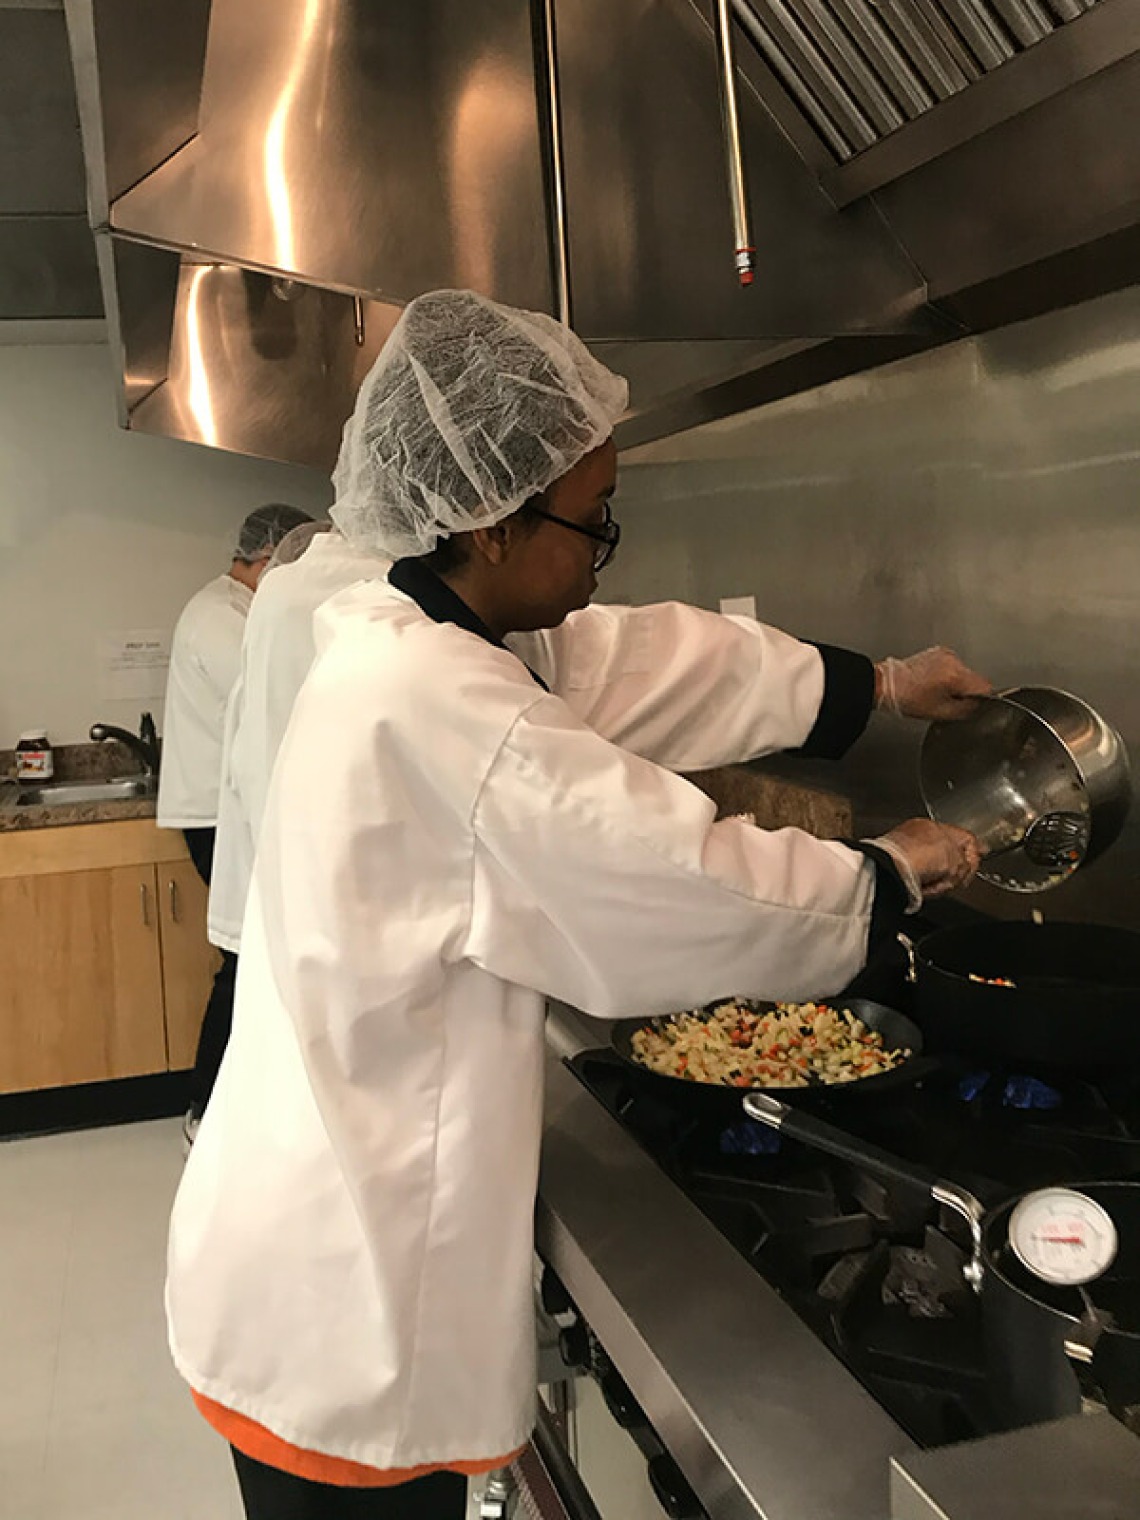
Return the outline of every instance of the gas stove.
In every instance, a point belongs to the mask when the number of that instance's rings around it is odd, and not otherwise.
[[[915,1441],[929,1448],[1010,1428],[987,1379],[979,1301],[962,1280],[968,1242],[929,1205],[848,1163],[830,1159],[728,1110],[681,1111],[654,1085],[605,1050],[582,1052],[569,1063],[576,1076]],[[818,1113],[853,1134],[968,1187],[988,1208],[1017,1193],[1050,1184],[1140,1177],[1140,1089],[1108,1088],[1014,1072],[987,1072],[948,1062],[937,1065],[916,1087],[864,1099],[848,1089]],[[906,998],[896,987],[895,1007]]]

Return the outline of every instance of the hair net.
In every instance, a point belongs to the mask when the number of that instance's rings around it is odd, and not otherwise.
[[[256,509],[245,518],[240,528],[234,558],[249,563],[268,557],[289,531],[298,526],[313,521],[308,513],[287,504],[271,503]]]
[[[352,543],[395,557],[426,554],[441,538],[498,522],[555,481],[609,437],[628,400],[627,383],[595,360],[574,333],[548,316],[507,307],[467,291],[440,290],[421,296],[407,306],[363,384],[345,429],[333,480],[337,498],[329,515]]]
[[[303,523],[289,531],[279,542],[273,552],[266,568],[266,573],[282,565],[292,563],[300,559],[305,553],[315,537],[333,531],[333,524],[326,520]]]

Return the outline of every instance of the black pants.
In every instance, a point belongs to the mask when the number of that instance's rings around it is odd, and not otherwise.
[[[316,1483],[269,1467],[231,1448],[247,1520],[464,1520],[467,1480],[460,1475],[446,1472],[432,1474],[389,1488],[348,1488]]]
[[[191,1105],[194,1113],[200,1117],[211,1094],[231,1031],[237,960],[236,954],[222,950],[222,964],[216,973],[207,1004],[201,1028],[190,1086]],[[208,887],[211,877],[216,832],[214,828],[183,829],[189,854],[201,878]]]

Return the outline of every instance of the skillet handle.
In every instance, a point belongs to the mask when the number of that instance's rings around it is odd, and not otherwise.
[[[747,1116],[816,1149],[872,1171],[877,1175],[902,1185],[926,1199],[933,1197],[941,1179],[932,1171],[905,1161],[864,1141],[857,1139],[837,1127],[762,1093],[748,1093],[742,1101]]]
[[[897,941],[907,953],[908,963],[907,982],[912,985],[917,983],[918,975],[915,943],[906,933],[899,931],[896,936]]]

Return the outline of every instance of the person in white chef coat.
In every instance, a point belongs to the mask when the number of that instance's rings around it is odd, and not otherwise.
[[[990,687],[946,650],[888,662],[802,642],[768,626],[675,604],[620,610],[588,605],[620,535],[610,504],[616,475],[612,427],[626,405],[626,386],[554,320],[447,290],[411,302],[361,388],[337,466],[333,518],[351,543],[395,561],[387,577],[343,590],[316,613],[317,657],[295,703],[268,790],[244,921],[233,1036],[173,1209],[166,1296],[172,1353],[204,1417],[230,1442],[248,1520],[461,1520],[466,1475],[501,1466],[528,1441],[536,1399],[531,1226],[540,1138],[544,1003],[551,995],[598,1017],[662,1014],[734,993],[798,999],[840,991],[908,906],[967,881],[978,866],[977,842],[966,832],[912,819],[878,840],[847,844],[715,818],[713,802],[677,775],[783,749],[837,755],[858,737],[876,701],[908,715],[955,717]],[[504,642],[521,634],[530,666]]]
[[[209,581],[184,607],[174,630],[167,684],[157,807],[157,826],[181,830],[198,874],[209,885],[214,851],[222,762],[223,727],[227,702],[239,670],[243,634],[254,593],[277,544],[292,529],[310,520],[309,514],[287,504],[271,503],[255,509],[242,522],[229,570]],[[225,952],[211,988],[203,1020],[191,1084],[191,1106],[184,1125],[192,1129],[208,1099],[230,1026],[235,970],[233,957]]]
[[[240,673],[231,694],[226,715],[216,843],[208,909],[208,936],[216,948],[237,954],[255,849],[273,767],[294,703],[315,655],[313,615],[324,601],[358,581],[385,577],[392,561],[351,543],[330,522],[313,522],[292,529],[275,551],[248,617],[242,647]]]

